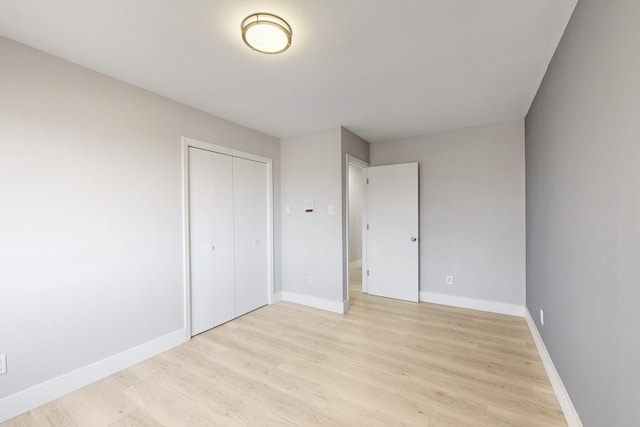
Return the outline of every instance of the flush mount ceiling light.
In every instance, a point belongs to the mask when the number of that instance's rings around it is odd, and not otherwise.
[[[252,50],[267,54],[275,54],[283,52],[288,49],[291,44],[292,32],[290,25],[283,19],[275,15],[267,13],[256,13],[245,18],[242,22],[242,37],[244,41]]]

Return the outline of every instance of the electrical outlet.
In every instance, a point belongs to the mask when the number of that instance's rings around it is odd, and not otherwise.
[[[307,283],[308,285],[312,285],[313,283],[313,279],[311,275],[307,276]]]
[[[7,373],[6,354],[0,354],[0,375],[6,374]]]
[[[447,275],[446,278],[446,284],[449,285],[453,285],[453,281],[454,279],[453,275]]]
[[[540,309],[540,322],[543,327],[544,325],[544,314],[543,309]]]

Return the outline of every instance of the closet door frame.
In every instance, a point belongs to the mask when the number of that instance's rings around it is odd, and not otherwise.
[[[182,183],[183,247],[184,269],[184,319],[185,341],[189,341],[191,337],[191,280],[190,273],[191,257],[190,253],[189,200],[189,148],[191,147],[263,163],[267,166],[267,185],[265,189],[267,196],[267,212],[265,212],[267,224],[267,296],[269,306],[274,302],[274,267],[273,244],[273,186],[272,159],[214,144],[182,136]]]

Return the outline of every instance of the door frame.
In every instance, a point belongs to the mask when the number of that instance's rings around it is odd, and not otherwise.
[[[266,214],[267,224],[267,289],[268,305],[274,304],[274,252],[273,247],[274,243],[273,228],[273,186],[272,159],[265,157],[183,136],[182,141],[182,205],[183,227],[183,273],[184,289],[183,294],[185,341],[189,341],[191,337],[191,281],[190,266],[191,256],[190,252],[189,195],[189,148],[196,148],[217,153],[233,156],[266,164],[267,170],[267,210]]]
[[[367,216],[366,211],[366,170],[370,165],[366,162],[349,154],[346,154],[346,172],[345,187],[346,199],[345,208],[346,216],[345,225],[346,229],[345,256],[343,263],[346,267],[343,272],[346,285],[346,289],[347,301],[349,297],[349,210],[350,199],[349,192],[349,166],[352,165],[362,170],[362,216],[361,220],[362,232],[362,249],[362,292],[367,294],[367,278],[365,273],[367,264],[366,251],[366,220]]]

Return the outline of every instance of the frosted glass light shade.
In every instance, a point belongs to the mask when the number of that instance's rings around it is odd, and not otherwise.
[[[288,23],[278,16],[266,13],[257,13],[251,15],[244,19],[241,26],[243,40],[251,49],[262,53],[271,54],[275,54],[283,52],[288,49],[291,44],[292,34],[292,30]]]

